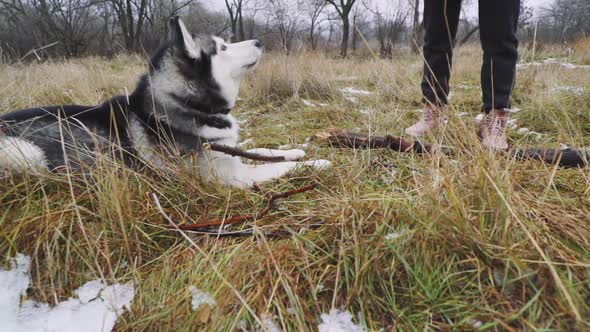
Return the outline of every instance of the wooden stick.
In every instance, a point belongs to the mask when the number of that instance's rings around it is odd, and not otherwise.
[[[233,147],[214,143],[208,143],[208,145],[212,151],[221,152],[227,154],[231,156],[238,156],[246,159],[258,161],[271,162],[281,162],[287,160],[282,156],[266,156],[258,154],[245,151],[237,147]]]
[[[576,150],[570,149],[562,150],[550,149],[552,150],[542,149],[528,149],[524,150],[515,150],[511,152],[518,160],[538,160],[550,164],[558,163],[559,166],[566,168],[587,167],[590,159],[590,151]]]
[[[320,133],[315,136],[326,140],[333,146],[348,148],[369,149],[376,149],[380,148],[391,149],[395,151],[402,152],[428,153],[433,151],[432,146],[415,141],[405,140],[401,138],[388,135],[386,136],[370,136],[363,134],[336,130],[328,133]],[[517,149],[508,151],[508,153],[520,160],[537,160],[552,164],[558,163],[559,166],[566,168],[585,167],[590,159],[590,151],[576,150],[569,149],[565,150],[543,149],[527,149],[523,150]],[[453,150],[442,147],[441,152],[448,155],[453,155]]]
[[[232,217],[228,219],[218,219],[209,221],[204,223],[183,225],[177,225],[172,219],[162,208],[157,197],[154,193],[148,193],[149,198],[159,211],[160,213],[170,225],[166,225],[165,227],[171,229],[178,229],[186,231],[198,231],[209,227],[233,224],[248,221],[253,221],[261,218],[267,215],[274,206],[276,200],[315,189],[318,184],[313,184],[301,188],[295,189],[280,193],[267,193],[264,195],[266,199],[266,206],[256,214],[252,215],[241,215]],[[215,232],[215,234],[220,234],[219,232]]]
[[[406,152],[427,153],[432,151],[432,147],[429,145],[424,145],[417,141],[411,141],[389,135],[383,136],[371,136],[359,133],[355,133],[340,131],[333,131],[328,134],[319,134],[318,137],[327,139],[334,146],[351,148],[368,149],[386,148],[401,152]]]

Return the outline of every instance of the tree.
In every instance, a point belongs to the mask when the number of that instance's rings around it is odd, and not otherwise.
[[[352,26],[352,37],[351,46],[354,51],[358,50],[357,49],[359,36],[361,34],[366,37],[367,31],[371,24],[370,20],[366,17],[365,12],[360,6],[356,6],[356,7],[353,13]],[[365,2],[360,2],[363,3]]]
[[[590,9],[590,1],[586,0],[555,0],[548,8],[544,8],[542,12],[540,23],[543,29],[548,31],[550,38],[555,39],[562,42],[590,34]]]
[[[295,38],[298,32],[299,26],[299,18],[297,14],[297,8],[291,8],[292,2],[285,0],[270,0],[270,6],[269,8],[272,25],[277,29],[280,39],[282,49],[288,53],[292,51],[294,44]]]
[[[229,32],[230,28],[229,23],[224,13],[216,12],[209,12],[205,6],[200,2],[197,1],[190,4],[184,11],[184,16],[183,20],[191,32],[192,31],[219,36],[225,36],[230,37]]]
[[[422,44],[421,37],[421,32],[422,26],[420,22],[420,0],[409,0],[410,5],[412,9],[413,16],[412,25],[412,37],[410,40],[410,46],[411,50],[415,53],[419,53],[420,49],[420,45]]]
[[[327,4],[325,0],[305,0],[302,4],[302,9],[305,14],[309,20],[309,40],[312,50],[316,50],[318,37],[316,32],[321,33],[321,31],[318,32],[318,27],[322,22],[322,15]]]
[[[145,21],[148,13],[148,0],[106,0],[110,3],[115,14],[123,37],[125,48],[129,51],[135,51],[139,50]]]
[[[225,0],[226,7],[229,15],[231,28],[232,38],[231,37],[232,42],[241,41],[245,39],[245,35],[243,15],[244,0]]]
[[[351,12],[353,7],[357,0],[325,0],[327,3],[332,5],[338,14],[342,22],[342,39],[340,49],[340,54],[342,58],[346,58],[348,50],[348,46],[350,33],[350,23],[349,16]]]
[[[528,0],[522,0],[520,4],[520,12],[518,24],[521,29],[525,29],[531,22],[531,20],[533,17],[533,9],[529,6],[527,4]]]
[[[389,7],[383,12],[377,7],[373,10],[367,7],[373,14],[375,25],[375,34],[379,47],[379,53],[382,58],[392,58],[393,54],[394,45],[402,39],[405,31],[406,31],[406,22],[408,17],[409,11],[400,5],[398,6]]]
[[[92,29],[96,17],[92,15],[92,7],[97,4],[98,0],[0,0],[0,12],[6,13],[10,15],[9,21],[25,33],[33,36],[35,43],[34,47],[42,47],[55,42],[63,50],[63,54],[69,57],[80,56],[97,33]]]

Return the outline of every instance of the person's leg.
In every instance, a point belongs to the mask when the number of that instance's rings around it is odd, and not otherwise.
[[[517,57],[518,40],[516,35],[520,8],[520,0],[479,0],[479,9],[480,35],[483,51],[483,62],[481,74],[481,80],[483,100],[483,109],[488,113],[493,109],[511,108],[511,95],[514,82]]]
[[[449,84],[452,62],[453,48],[459,20],[461,7],[461,0],[424,0],[424,25],[425,33],[423,51],[425,60],[423,78],[421,86],[425,102],[438,106],[444,106],[447,102],[447,98],[449,91]]]
[[[452,61],[453,48],[459,20],[461,5],[461,0],[424,0],[424,25],[425,33],[423,51],[425,59],[421,86],[423,95],[423,100],[426,105],[425,109],[420,120],[412,126],[406,129],[406,133],[413,136],[420,136],[437,127],[441,121],[441,110],[447,103],[447,98],[449,91],[449,84]]]
[[[506,109],[511,107],[511,95],[514,82],[518,52],[518,40],[516,36],[520,7],[520,0],[497,0],[493,1],[479,0],[479,7],[480,35],[483,51],[483,60],[481,78],[483,104],[482,108],[487,114],[482,126],[481,133],[483,145],[495,149],[508,149],[505,132],[508,116]]]

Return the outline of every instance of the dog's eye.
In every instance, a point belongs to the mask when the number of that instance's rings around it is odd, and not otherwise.
[[[227,50],[227,46],[226,45],[222,45],[221,47],[221,51],[226,51]]]

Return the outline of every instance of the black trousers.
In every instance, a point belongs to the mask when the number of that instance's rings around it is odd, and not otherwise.
[[[515,76],[518,42],[516,35],[520,8],[520,0],[479,0],[479,13],[480,35],[483,52],[483,63],[481,71],[481,82],[483,101],[483,108],[487,113],[492,109],[511,108],[511,94]],[[423,79],[421,86],[425,102],[440,106],[447,104],[447,98],[449,91],[449,82],[452,63],[453,50],[461,9],[461,0],[424,0],[424,22],[425,34],[423,51],[425,59]]]

